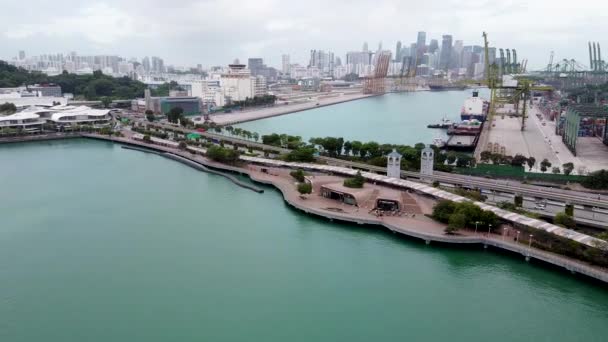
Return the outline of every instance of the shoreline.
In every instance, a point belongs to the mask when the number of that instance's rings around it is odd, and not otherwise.
[[[279,182],[259,177],[251,170],[239,167],[226,165],[208,160],[199,156],[195,159],[192,154],[156,145],[151,145],[123,138],[110,137],[87,134],[82,137],[98,140],[103,140],[117,143],[149,148],[158,151],[172,153],[192,162],[200,164],[206,167],[246,175],[254,182],[272,186],[281,192],[284,202],[297,210],[333,221],[334,220],[361,225],[367,224],[385,228],[394,233],[399,233],[406,236],[423,240],[427,245],[432,242],[462,245],[483,245],[484,249],[490,246],[509,252],[522,255],[527,262],[535,259],[570,272],[574,274],[578,273],[604,283],[608,283],[608,271],[598,267],[553,253],[502,240],[500,235],[496,236],[472,235],[457,235],[435,234],[418,230],[414,228],[399,226],[378,218],[372,219],[353,218],[348,215],[308,207],[297,200],[294,189],[289,189]],[[186,164],[183,160],[170,158],[176,161]]]
[[[372,225],[385,228],[394,233],[399,233],[408,237],[423,240],[427,245],[433,242],[460,245],[483,245],[484,249],[490,246],[508,252],[522,255],[528,261],[535,259],[570,272],[574,274],[578,273],[604,283],[608,283],[608,270],[557,254],[503,240],[500,235],[487,236],[482,234],[474,235],[447,235],[443,233],[433,233],[409,227],[396,225],[380,218],[357,218],[344,214],[306,206],[299,198],[294,189],[289,187],[275,179],[259,176],[251,169],[227,165],[211,161],[201,156],[167,147],[146,143],[125,138],[111,137],[84,133],[79,135],[81,138],[117,143],[121,145],[134,146],[151,150],[167,154],[172,154],[182,158],[168,158],[189,166],[194,163],[208,168],[212,170],[219,170],[246,175],[254,182],[274,187],[281,193],[285,203],[301,212],[330,220],[362,225]],[[24,142],[50,140],[48,139],[31,139]]]
[[[233,125],[270,118],[290,114],[301,112],[317,108],[325,107],[359,100],[367,98],[380,96],[385,94],[365,94],[362,93],[358,94],[334,96],[324,99],[328,102],[323,103],[323,99],[316,101],[310,101],[303,103],[299,103],[287,105],[276,104],[272,107],[265,108],[242,112],[224,113],[210,116],[210,120],[220,126]],[[341,99],[344,97],[348,97],[349,98]],[[315,104],[319,102],[319,106]]]

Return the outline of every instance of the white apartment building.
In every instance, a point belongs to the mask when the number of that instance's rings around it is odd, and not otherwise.
[[[255,77],[252,77],[250,72],[244,64],[238,64],[230,64],[227,72],[221,74],[220,82],[223,94],[227,101],[242,101],[248,98],[253,98],[255,95]]]

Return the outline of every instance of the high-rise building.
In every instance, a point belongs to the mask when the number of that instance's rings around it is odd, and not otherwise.
[[[417,55],[418,60],[421,60],[422,56],[426,51],[426,32],[422,31],[419,31],[417,35],[416,47]]]
[[[146,73],[151,71],[151,65],[150,60],[148,56],[147,56],[142,59],[142,65]]]
[[[368,43],[366,42],[363,43],[362,51],[367,52],[369,50],[368,45]]]
[[[25,61],[26,56],[25,51],[21,50],[20,52],[19,50],[19,60],[23,61],[24,59]]]
[[[283,54],[282,57],[282,73],[286,75],[289,74],[290,74],[290,55],[288,54]]]
[[[261,58],[249,58],[248,61],[248,68],[253,76],[257,76],[264,67],[263,59]]]
[[[442,37],[442,41],[440,59],[440,68],[446,70],[450,68],[451,67],[452,49],[452,36],[450,35],[443,35]]]
[[[429,44],[428,51],[430,53],[434,53],[439,50],[438,40],[436,39],[432,39]]]
[[[395,56],[395,60],[398,61],[400,61],[402,56],[401,51],[402,53],[402,42],[400,41],[399,40],[396,44]]]
[[[163,73],[165,70],[164,63],[163,59],[159,58],[160,57],[153,56],[151,60],[151,70],[157,73]]]
[[[463,45],[463,41],[461,40],[455,40],[454,43],[452,51],[452,66],[458,68],[462,67],[462,59]]]

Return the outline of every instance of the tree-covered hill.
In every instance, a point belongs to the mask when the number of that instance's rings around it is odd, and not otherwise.
[[[147,86],[143,83],[126,77],[116,78],[108,75],[104,75],[101,71],[96,71],[91,75],[81,75],[71,74],[64,71],[61,75],[49,76],[40,72],[33,72],[10,65],[4,61],[0,61],[0,87],[15,87],[40,83],[54,83],[61,86],[63,92],[67,93],[71,93],[78,98],[83,98],[87,100],[98,100],[105,97],[113,99],[132,99],[138,97],[143,97],[144,90]]]

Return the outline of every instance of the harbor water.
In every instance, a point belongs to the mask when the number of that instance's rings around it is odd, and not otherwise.
[[[0,145],[0,189],[2,196],[0,232],[0,342],[61,341],[339,341],[605,341],[608,334],[608,291],[603,287],[567,273],[524,261],[522,257],[502,254],[480,248],[459,248],[430,244],[394,235],[378,227],[337,224],[302,214],[285,205],[279,192],[267,186],[263,195],[242,189],[223,177],[207,174],[160,156],[127,150],[111,143],[83,140]],[[370,132],[345,131],[344,137],[381,140]],[[386,137],[397,143],[411,143],[406,133],[396,130]],[[365,101],[393,101],[399,94]]]
[[[393,93],[339,104],[286,115],[233,125],[260,134],[280,133],[302,136],[305,142],[312,137],[342,137],[346,140],[373,141],[381,143],[412,145],[419,143],[431,144],[434,138],[440,138],[447,140],[446,130],[440,129],[428,129],[426,125],[439,123],[444,117],[454,122],[460,122],[460,113],[464,100],[472,95],[472,89],[463,91]],[[480,96],[488,98],[490,93],[485,89],[481,89]]]

